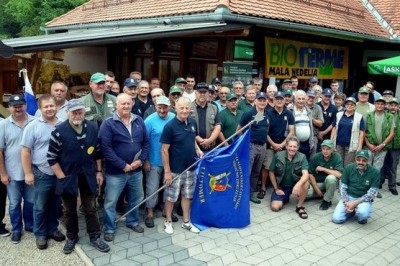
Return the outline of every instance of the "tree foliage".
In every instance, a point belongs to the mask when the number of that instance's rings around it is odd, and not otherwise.
[[[45,23],[63,14],[88,1],[89,0],[10,0],[0,0],[0,4],[3,8],[0,9],[0,38],[9,38],[38,35],[43,34],[40,27],[45,25]]]

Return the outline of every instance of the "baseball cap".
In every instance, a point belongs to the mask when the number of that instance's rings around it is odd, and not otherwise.
[[[361,93],[369,93],[369,89],[365,87],[360,87],[358,92]]]
[[[85,109],[85,107],[83,103],[78,99],[71,99],[68,103],[67,110],[70,111],[74,111],[82,109]]]
[[[256,99],[258,99],[262,98],[267,99],[267,96],[265,92],[257,92],[256,97]]]
[[[290,89],[285,89],[284,91],[283,89],[283,93],[286,97],[288,95],[292,96],[293,94],[292,90]]]
[[[171,86],[169,92],[170,94],[175,93],[182,93],[182,89],[178,86],[175,85]]]
[[[385,90],[382,95],[389,95],[394,96],[394,95],[393,91],[389,90]]]
[[[213,78],[211,84],[213,84],[213,85],[217,83],[220,83],[221,85],[221,82],[219,78],[218,77],[214,77],[216,78]]]
[[[327,88],[325,88],[322,93],[322,94],[326,96],[330,96],[333,95],[333,91],[331,89]]]
[[[159,96],[156,100],[156,104],[159,105],[163,104],[164,105],[170,106],[170,102],[169,98],[163,95],[161,96]]]
[[[276,91],[274,95],[274,98],[284,98],[285,94],[281,91]]]
[[[375,102],[381,101],[385,103],[386,103],[386,101],[382,96],[378,98]]]
[[[356,157],[362,157],[368,160],[369,160],[369,154],[367,150],[360,150],[356,153]]]
[[[137,83],[138,84],[136,80],[131,78],[127,78],[124,82],[124,87],[137,87]]]
[[[318,83],[318,78],[315,76],[311,77],[309,79],[310,84],[311,83]]]
[[[26,102],[25,98],[21,95],[12,95],[9,99],[8,105],[11,106],[19,105],[23,105],[27,103]]]
[[[311,89],[307,91],[307,96],[314,97],[315,98],[316,97],[316,93],[315,90]]]
[[[215,92],[216,90],[215,86],[211,84],[208,86],[209,93],[210,92]]]
[[[282,83],[283,84],[287,83],[291,83],[293,82],[289,79],[285,79]]]
[[[393,97],[389,102],[389,103],[393,103],[400,104],[400,102],[398,98],[397,97]]]
[[[98,73],[95,73],[91,76],[90,81],[91,82],[95,83],[97,84],[101,82],[105,82],[106,79],[104,74],[102,73],[96,72]]]
[[[321,146],[326,146],[330,148],[333,148],[334,147],[334,143],[333,141],[329,139],[325,139],[321,144]]]
[[[201,82],[197,84],[195,89],[198,91],[207,91],[209,90],[209,86],[204,82]]]
[[[345,103],[347,103],[349,101],[354,102],[352,103],[356,104],[356,101],[354,97],[348,97],[347,99],[346,97]]]
[[[238,98],[236,94],[231,92],[227,94],[226,99],[228,101],[232,100],[233,99],[237,99]]]
[[[175,83],[183,83],[187,84],[186,78],[185,80],[183,77],[178,77],[175,81]]]

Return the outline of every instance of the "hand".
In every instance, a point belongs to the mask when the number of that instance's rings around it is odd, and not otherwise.
[[[149,172],[151,168],[150,162],[147,160],[146,160],[143,166],[143,169],[147,172]]]
[[[101,186],[102,185],[104,181],[103,174],[102,172],[98,172],[97,171],[96,176],[97,185]]]
[[[201,149],[196,149],[196,155],[200,158],[202,158],[204,155],[203,151],[199,150]]]
[[[34,184],[34,176],[31,172],[30,174],[26,174],[25,177],[25,183],[30,186]]]
[[[271,146],[275,152],[281,151],[282,149],[282,145],[280,144],[273,143]]]
[[[10,178],[8,174],[5,174],[1,175],[1,181],[4,185],[8,185],[10,182]]]
[[[355,207],[358,205],[356,201],[347,201],[349,202],[345,202],[346,210],[346,212],[350,213],[354,211]]]
[[[200,141],[201,148],[202,147],[206,149],[209,148],[212,143],[209,139],[203,139],[201,143]]]
[[[324,172],[326,168],[325,168],[321,166],[317,166],[315,170],[317,173],[320,172]]]
[[[123,170],[125,173],[132,171],[132,166],[130,164],[126,164]]]
[[[317,135],[317,137],[319,140],[323,140],[324,134],[321,133],[323,132],[319,132]]]
[[[131,169],[130,171],[133,171],[142,166],[142,164],[141,160],[137,160],[133,161],[130,165]]]
[[[280,189],[277,189],[276,188],[275,193],[280,196],[284,196],[285,195],[284,191]]]
[[[170,186],[172,183],[172,176],[171,172],[165,172],[164,175],[164,184],[168,186]]]
[[[324,194],[323,193],[318,187],[317,189],[316,187],[315,192],[318,196],[319,197],[323,197]]]
[[[300,188],[298,184],[297,184],[293,187],[292,194],[294,196],[299,197],[301,192]]]

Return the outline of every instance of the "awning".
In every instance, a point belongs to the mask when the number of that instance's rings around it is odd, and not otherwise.
[[[1,40],[0,42],[0,56],[6,58],[11,58],[14,53],[13,48],[4,44]]]
[[[154,39],[170,37],[186,36],[195,34],[226,31],[227,30],[234,30],[243,29],[245,25],[235,24],[229,25],[225,23],[217,22],[206,22],[204,23],[198,23],[186,24],[135,26],[116,28],[103,28],[80,30],[64,33],[60,33],[3,40],[4,44],[8,45],[14,49],[14,53],[27,53],[31,52],[63,49],[83,46],[104,45],[142,40]]]

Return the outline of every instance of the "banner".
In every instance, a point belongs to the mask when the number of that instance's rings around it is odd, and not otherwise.
[[[22,72],[25,85],[24,88],[24,96],[26,103],[26,112],[31,115],[34,116],[38,108],[35,96],[30,82],[28,77],[27,70],[25,69],[21,69],[19,73],[21,74]]]
[[[218,149],[206,158],[200,162],[197,168],[197,181],[192,203],[191,214],[191,221],[201,230],[207,227],[226,228],[241,228],[250,224],[250,190],[249,179],[250,173],[249,169],[250,145],[250,132],[248,129],[241,137],[237,139],[229,146]]]
[[[229,86],[227,87],[232,88],[232,86],[233,82],[238,81],[242,81],[243,85],[245,86],[249,84],[251,84],[253,74],[257,74],[257,72],[254,73],[253,68],[253,63],[243,62],[223,62],[223,69],[222,84],[225,86]]]
[[[265,77],[288,78],[292,76],[296,76],[301,79],[307,79],[312,76],[316,76],[320,79],[348,79],[348,48],[339,46],[300,42],[282,39],[272,38],[265,38],[266,47],[266,58]]]

